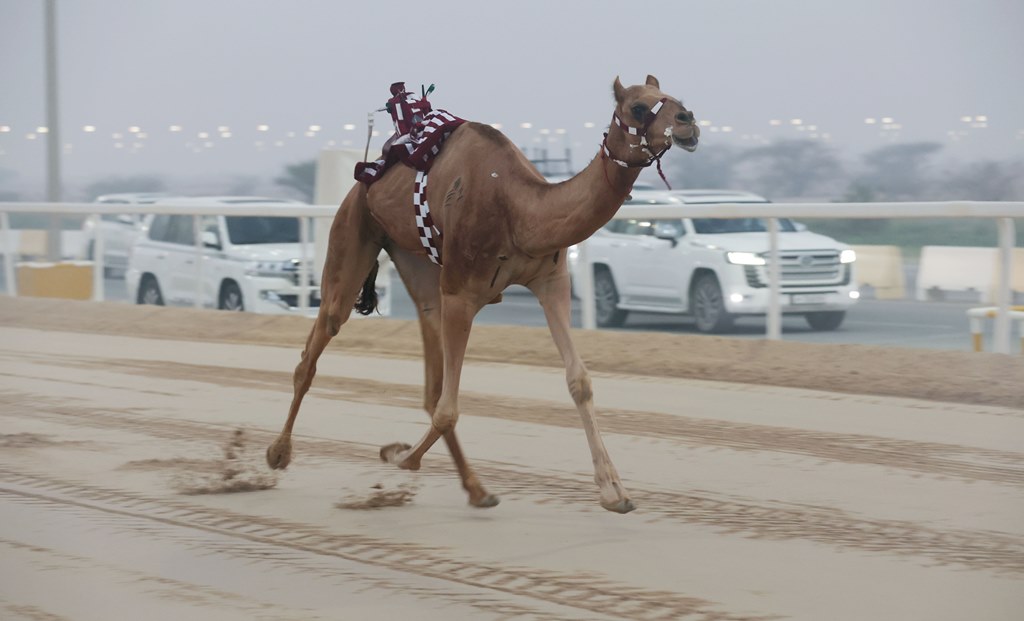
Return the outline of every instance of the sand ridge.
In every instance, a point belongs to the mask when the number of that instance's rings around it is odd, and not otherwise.
[[[591,372],[697,379],[802,388],[854,394],[869,394],[1024,409],[1024,356],[853,345],[827,345],[646,332],[573,330],[576,346]],[[301,351],[313,322],[306,317],[226,313],[219,311],[46,299],[0,297],[0,324],[7,326],[191,341],[280,345]],[[561,361],[546,328],[476,325],[467,348],[467,361],[499,362],[560,368]],[[417,322],[384,318],[352,319],[329,345],[328,350],[409,358],[422,357],[422,343]]]

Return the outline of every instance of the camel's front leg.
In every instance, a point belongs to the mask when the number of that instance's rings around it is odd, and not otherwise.
[[[601,505],[607,510],[619,513],[627,513],[637,508],[624,487],[604,445],[595,419],[591,383],[586,367],[576,351],[570,336],[570,317],[571,307],[569,275],[565,270],[528,285],[541,303],[554,341],[563,359],[569,390],[580,414],[591,452],[595,473],[595,480],[600,490]]]
[[[443,357],[440,284],[439,279],[440,270],[436,265],[424,261],[420,257],[399,248],[390,248],[389,252],[417,309],[423,341],[425,376],[424,409],[432,419],[443,389],[444,364]],[[443,435],[469,498],[470,504],[476,507],[485,508],[496,506],[499,502],[498,497],[488,492],[479,480],[466,459],[453,429]],[[408,445],[399,445],[399,450],[404,450]]]
[[[454,429],[458,416],[457,400],[462,367],[473,319],[481,306],[458,296],[448,294],[442,296],[442,336],[444,371],[441,395],[433,412],[431,426],[421,440],[413,447],[398,443],[383,447],[380,452],[381,458],[404,469],[418,470],[423,456],[440,437]]]

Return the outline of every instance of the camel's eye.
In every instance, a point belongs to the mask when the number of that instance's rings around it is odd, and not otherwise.
[[[632,105],[631,112],[633,116],[637,121],[642,122],[645,120],[646,115],[648,111],[648,107],[645,105],[640,103]]]

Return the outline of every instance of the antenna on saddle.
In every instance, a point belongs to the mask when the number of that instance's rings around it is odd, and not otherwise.
[[[368,162],[368,151],[372,134],[374,122],[374,112],[368,112],[368,131],[367,138],[366,147],[364,151],[364,162]]]

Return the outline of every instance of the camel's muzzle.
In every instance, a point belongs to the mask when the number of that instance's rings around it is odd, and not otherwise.
[[[693,134],[686,138],[680,138],[674,135],[673,136],[673,142],[681,148],[689,152],[694,152],[697,148],[699,140],[696,134]]]

